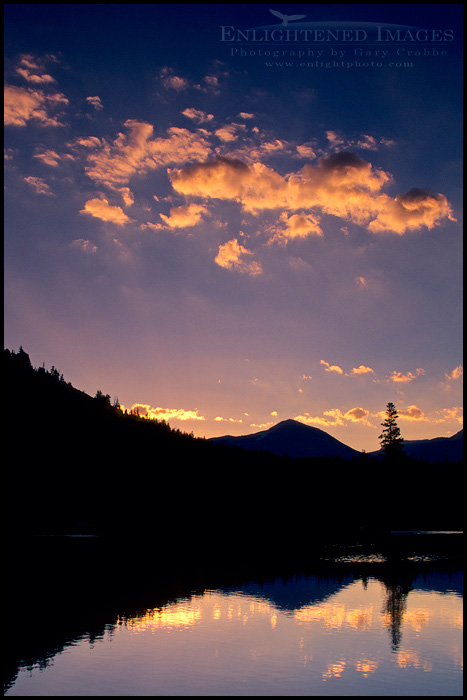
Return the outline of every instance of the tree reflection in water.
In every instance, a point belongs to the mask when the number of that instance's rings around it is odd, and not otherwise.
[[[129,630],[142,631],[144,627],[162,628],[162,621],[170,621],[170,626],[195,628],[204,621],[200,601],[204,593],[217,589],[222,593],[250,596],[256,601],[254,613],[268,608],[268,629],[278,632],[283,614],[305,626],[325,626],[329,633],[339,634],[345,628],[364,633],[377,627],[390,633],[390,650],[401,659],[400,664],[411,663],[407,653],[415,653],[402,640],[403,629],[415,629],[414,624],[425,626],[420,610],[406,612],[411,592],[423,588],[440,592],[453,589],[461,595],[459,564],[388,560],[383,557],[370,557],[366,564],[362,559],[334,561],[313,560],[297,577],[297,570],[259,567],[240,572],[195,570],[163,571],[145,553],[147,565],[140,559],[138,577],[130,570],[122,570],[115,552],[107,558],[94,542],[95,560],[89,557],[89,547],[81,541],[69,566],[57,550],[49,561],[48,577],[42,576],[32,589],[28,578],[22,578],[15,590],[9,592],[7,621],[6,688],[12,688],[20,668],[45,668],[56,654],[81,641],[91,644],[107,639],[123,625]],[[364,594],[371,584],[373,598],[370,608],[360,598],[347,602],[339,595],[360,580]],[[361,657],[346,666],[367,675],[372,673],[374,659]],[[229,619],[229,609],[224,617],[221,608],[215,607],[209,617],[213,620]],[[384,601],[381,606],[379,594],[374,598],[377,581],[383,585]],[[242,621],[253,619],[253,612],[242,608]],[[94,577],[84,576],[85,571],[95,573]],[[34,609],[34,625],[30,619]],[[328,677],[336,677],[337,670]]]

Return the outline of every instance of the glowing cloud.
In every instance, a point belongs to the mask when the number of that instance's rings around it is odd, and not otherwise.
[[[208,122],[215,118],[213,114],[207,114],[206,112],[192,108],[188,108],[183,110],[182,114],[188,118],[198,123],[203,123]]]
[[[51,94],[47,94],[40,90],[36,90],[8,85],[4,86],[4,124],[8,126],[24,127],[28,122],[33,121],[39,126],[44,127],[54,127],[65,126],[59,120],[58,116],[52,116],[48,113],[68,103],[68,99],[63,95],[59,93]]]
[[[354,423],[361,423],[370,427],[374,427],[368,420],[370,413],[369,411],[360,407],[355,407],[344,413],[339,409],[330,409],[323,412],[324,417],[316,416],[312,416],[308,413],[294,417],[295,419],[306,424],[319,425],[326,427],[345,426],[347,421]]]
[[[361,365],[357,368],[353,368],[351,372],[351,374],[358,375],[360,375],[372,373],[374,374],[374,370],[372,368],[362,365]]]
[[[207,208],[203,206],[194,204],[188,204],[190,205],[177,207],[170,209],[170,215],[168,216],[160,214],[161,219],[163,219],[167,227],[174,229],[190,227],[194,226],[202,220],[203,214],[207,213]]]
[[[336,133],[331,130],[327,130],[329,131],[326,131],[326,136],[331,146],[337,147],[339,148],[343,146],[345,142],[343,138]]]
[[[360,407],[356,407],[351,409],[344,414],[344,419],[353,422],[359,422],[364,424],[368,426],[372,426],[371,425],[368,420],[370,413],[369,411]]]
[[[127,184],[130,178],[136,174],[140,176],[152,170],[167,164],[203,159],[210,153],[210,146],[202,135],[192,133],[185,129],[173,127],[168,130],[168,138],[153,138],[153,128],[150,124],[133,120],[127,120],[124,125],[129,133],[125,134],[120,133],[111,145],[104,141],[101,150],[89,152],[87,159],[89,164],[85,169],[87,176],[94,181],[110,188],[117,189]]]
[[[200,163],[178,170],[168,171],[173,188],[179,193],[184,195],[235,201],[241,204],[243,210],[256,215],[261,211],[278,209],[295,212],[301,209],[313,210],[325,214],[329,214],[366,226],[371,232],[392,231],[399,234],[425,226],[431,228],[445,218],[452,219],[450,206],[444,195],[430,195],[421,190],[412,190],[406,195],[399,195],[393,199],[380,191],[392,178],[389,174],[377,169],[356,154],[344,151],[336,153],[320,160],[317,165],[306,164],[299,172],[284,177],[258,161],[248,165],[242,161],[230,158],[218,157],[215,161]],[[315,214],[313,221],[317,234],[318,220]],[[235,136],[229,132],[229,140]]]
[[[102,144],[101,140],[96,137],[92,136],[90,137],[86,137],[77,139],[69,144],[71,146],[79,145],[88,148],[101,148]]]
[[[55,152],[56,151],[51,150],[47,150],[43,152],[36,153],[33,157],[39,160],[45,164],[53,167],[57,167],[62,157]]]
[[[325,418],[317,416],[313,417],[308,413],[301,415],[295,416],[295,420],[302,422],[306,424],[321,425],[326,427],[333,426],[341,426],[345,425],[344,420],[344,414],[338,409],[331,409],[323,412],[323,416],[328,416],[331,418]]]
[[[300,145],[297,145],[296,149],[297,153],[296,152],[296,157],[302,158],[310,160],[316,158],[316,154],[314,149],[314,145],[309,144],[305,143]]]
[[[415,379],[417,377],[410,372],[409,372],[405,375],[400,372],[394,371],[393,372],[390,379],[390,380],[396,383],[406,383],[411,381]]]
[[[462,425],[463,423],[462,407],[445,408],[437,411],[433,411],[429,414],[425,413],[422,409],[415,405],[411,405],[404,409],[398,409],[398,415],[401,420],[425,422],[425,423],[438,424],[454,421]],[[377,417],[382,419],[386,418],[386,413],[383,411],[371,415]]]
[[[220,246],[218,254],[214,261],[220,266],[225,268],[252,275],[256,275],[261,273],[262,269],[260,264],[254,261],[244,260],[245,256],[251,255],[251,251],[248,250],[237,242],[239,241],[235,238]]]
[[[86,202],[84,208],[80,213],[85,214],[89,214],[94,217],[106,222],[110,222],[120,226],[122,226],[131,221],[129,217],[125,213],[119,206],[115,206],[109,205],[108,201],[105,199],[94,198]]]
[[[128,207],[134,204],[134,196],[130,189],[127,187],[123,187],[119,189],[123,200],[124,206]]]
[[[101,100],[98,96],[88,96],[85,101],[90,105],[96,109],[96,111],[102,111],[104,107]]]
[[[459,364],[451,373],[445,374],[445,377],[450,380],[454,380],[459,379],[463,377],[463,366]]]
[[[275,228],[276,233],[272,240],[278,240],[298,238],[304,238],[310,236],[323,236],[323,232],[321,228],[318,224],[317,218],[310,214],[300,213],[302,214],[294,214],[289,217],[286,212],[283,212],[278,220],[283,224],[283,228]]]
[[[37,195],[38,194],[50,196],[54,196],[53,192],[50,189],[49,185],[40,177],[29,176],[24,178],[24,181],[33,188]]]
[[[56,82],[52,76],[43,72],[45,69],[43,61],[29,54],[24,54],[21,58],[15,72],[30,83],[39,84],[48,84]]]
[[[168,173],[173,187],[180,194],[241,202],[244,209],[251,212],[263,209],[271,208],[286,207],[285,191],[286,184],[283,178],[272,170],[259,163],[249,166],[239,160],[229,158],[219,157],[214,161],[196,164],[180,170],[169,170]],[[276,196],[275,202],[270,198],[274,192]]]
[[[215,135],[223,142],[231,142],[237,139],[239,131],[245,129],[245,126],[233,123],[220,128],[215,131]]]
[[[198,409],[191,410],[154,407],[144,404],[134,404],[129,411],[137,412],[140,416],[155,420],[162,420],[167,421],[171,419],[183,421],[193,420],[200,421],[206,420],[205,417],[198,415]],[[127,410],[123,405],[121,410]]]
[[[331,365],[327,362],[321,359],[320,364],[324,366],[326,372],[335,372],[339,374],[343,374],[343,369],[340,367],[336,365]]]
[[[399,418],[407,420],[420,421],[426,421],[428,420],[426,416],[422,410],[414,405],[410,405],[407,409],[403,410],[398,410]]]
[[[378,145],[376,140],[374,136],[368,135],[362,135],[362,136],[356,145],[362,149],[374,150],[378,150]]]
[[[398,194],[394,200],[384,196],[385,205],[376,218],[368,226],[369,230],[375,233],[389,231],[402,234],[409,230],[415,230],[425,226],[430,230],[443,219],[447,218],[452,221],[457,221],[452,215],[451,207],[445,196],[441,194],[432,194],[420,189],[414,188],[405,194]]]
[[[239,423],[239,424],[243,423],[243,419],[225,418],[218,416],[214,418],[214,421],[218,422],[222,422]]]

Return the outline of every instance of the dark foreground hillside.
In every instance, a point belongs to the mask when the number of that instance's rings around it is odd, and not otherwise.
[[[69,385],[57,371],[34,370],[25,351],[13,353],[5,349],[5,452],[8,456],[5,472],[5,512],[8,537],[35,534],[98,534],[120,541],[148,541],[159,554],[175,550],[181,555],[233,556],[236,550],[249,551],[254,556],[307,550],[326,538],[346,537],[378,528],[407,529],[461,529],[460,463],[433,464],[407,459],[394,464],[361,456],[351,460],[336,458],[295,459],[219,445],[171,429],[167,425],[124,414],[104,396],[95,399]]]

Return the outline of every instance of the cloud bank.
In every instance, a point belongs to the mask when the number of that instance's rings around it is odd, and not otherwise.
[[[391,180],[391,175],[380,169],[376,169],[353,152],[338,152],[319,160],[317,165],[307,164],[298,172],[284,176],[259,161],[248,165],[241,160],[219,156],[214,160],[168,171],[171,184],[176,192],[188,197],[199,197],[205,199],[231,200],[239,203],[243,211],[256,215],[267,210],[282,210],[293,215],[285,214],[285,232],[289,232],[289,237],[313,235],[320,235],[319,215],[328,214],[367,227],[372,233],[391,232],[400,234],[423,227],[431,228],[446,218],[453,220],[451,209],[446,197],[441,194],[432,194],[420,189],[412,189],[406,194],[398,194],[394,199],[381,191]],[[298,210],[307,210],[298,214]]]

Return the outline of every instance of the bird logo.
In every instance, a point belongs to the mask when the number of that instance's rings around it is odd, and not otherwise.
[[[280,19],[282,20],[282,26],[288,26],[289,21],[293,21],[305,18],[307,16],[305,15],[285,15],[277,11],[270,9],[269,11],[275,16]]]

